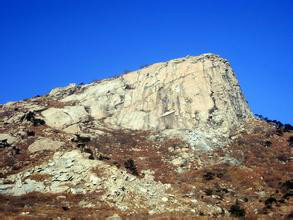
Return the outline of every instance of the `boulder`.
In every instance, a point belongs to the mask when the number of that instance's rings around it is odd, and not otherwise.
[[[40,137],[42,138],[37,139],[34,143],[29,146],[28,149],[31,153],[33,153],[46,150],[51,151],[55,151],[64,145],[64,143],[59,141],[55,141],[51,139],[47,138]]]
[[[17,143],[17,138],[7,133],[0,133],[0,145],[1,147],[1,143],[9,145],[13,145],[16,141]]]
[[[41,113],[44,118],[47,125],[51,127],[59,129],[63,129],[69,126],[83,121],[87,119],[88,119],[88,114],[84,106],[66,106],[63,108],[50,108],[46,110]]]
[[[55,88],[50,91],[49,96],[54,97],[59,97],[66,94],[71,94],[75,92],[77,88],[77,85],[75,83],[70,83],[68,86],[64,87],[59,87]]]
[[[122,219],[119,215],[115,214],[112,216],[110,216],[105,219],[107,220],[122,220]]]
[[[72,125],[71,125],[64,129],[63,131],[70,134],[77,134],[81,133],[81,130],[79,124],[74,124]]]

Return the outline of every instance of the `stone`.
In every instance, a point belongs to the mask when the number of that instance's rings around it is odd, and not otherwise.
[[[22,138],[22,139],[27,138],[28,134],[27,136],[27,132],[23,131],[20,131],[16,134]]]
[[[57,196],[56,199],[59,200],[65,200],[67,197],[63,195],[59,195],[61,196]]]
[[[198,203],[198,200],[195,199],[191,199],[191,202],[194,203]]]
[[[163,202],[167,202],[168,200],[168,198],[167,197],[163,197],[162,200]]]
[[[15,112],[17,113],[13,114],[13,116],[8,119],[6,119],[6,122],[10,124],[18,124],[24,116],[26,114],[22,112]]]
[[[117,214],[112,215],[114,216],[110,216],[105,219],[107,220],[122,220],[122,218]]]
[[[50,91],[49,96],[58,97],[64,95],[64,93],[65,93],[69,94],[74,93],[77,88],[76,84],[74,83],[70,83],[69,85],[65,87],[61,87],[55,88]]]
[[[238,160],[232,157],[226,156],[224,156],[224,157],[220,159],[219,164],[229,164],[235,166],[239,166],[241,165],[241,161]]]
[[[230,65],[225,59],[213,54],[204,54],[199,56],[190,56],[166,62],[157,63],[136,71],[131,72],[114,79],[104,80],[84,86],[82,92],[69,95],[62,99],[63,102],[74,101],[89,109],[89,113],[94,119],[98,120],[102,119],[105,124],[114,128],[123,128],[143,130],[147,130],[151,129],[163,131],[167,129],[174,129],[178,131],[179,136],[183,138],[196,148],[207,150],[224,145],[220,142],[225,142],[231,134],[236,132],[246,120],[253,116],[244,98],[235,75]],[[61,127],[66,123],[64,122],[56,127]]]
[[[9,145],[11,145],[17,142],[17,138],[7,133],[0,133],[0,143],[5,142]]]
[[[66,127],[68,128],[63,129],[64,132],[71,134],[77,134],[81,133],[80,125],[78,124],[73,124],[73,125]]]
[[[156,214],[156,211],[154,210],[149,210],[148,213],[149,215],[153,215]]]
[[[26,215],[30,214],[30,212],[21,212],[20,215]]]
[[[44,118],[47,125],[51,127],[59,129],[63,129],[71,125],[84,121],[88,119],[88,114],[85,109],[84,106],[66,106],[63,108],[50,108],[46,110],[41,113]]]
[[[170,162],[175,166],[180,166],[184,164],[185,162],[186,164],[186,161],[180,157],[174,159]]]
[[[55,151],[64,145],[64,143],[59,141],[55,141],[51,139],[43,137],[42,137],[38,139],[35,142],[29,146],[28,149],[31,153],[35,153],[35,152],[47,150],[50,151]]]
[[[83,208],[92,208],[96,207],[96,208],[100,206],[100,204],[98,203],[94,204],[87,202],[83,200],[79,202],[78,205]]]
[[[38,182],[33,180],[27,179],[24,184],[20,179],[17,179],[17,181],[15,185],[9,185],[5,187],[7,188],[2,188],[0,185],[0,193],[3,193],[11,195],[18,196],[32,192],[37,191],[43,191],[45,188],[44,184],[42,182]]]
[[[98,185],[101,181],[102,180],[98,177],[94,175],[91,175],[89,178],[91,183],[94,185]]]
[[[4,104],[7,106],[12,106],[16,104],[18,102],[14,101],[10,101]]]

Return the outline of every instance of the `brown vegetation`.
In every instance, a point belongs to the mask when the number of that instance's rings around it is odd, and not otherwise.
[[[232,216],[248,219],[289,219],[292,215],[293,199],[292,178],[293,180],[291,132],[283,132],[281,137],[275,128],[269,124],[255,121],[255,124],[249,126],[255,129],[251,133],[249,129],[234,140],[230,146],[216,150],[211,153],[201,153],[191,150],[187,144],[178,139],[170,139],[156,138],[154,133],[143,131],[119,130],[104,129],[105,134],[94,138],[76,136],[68,146],[78,148],[90,154],[90,159],[101,160],[125,170],[143,179],[142,170],[148,169],[154,171],[155,180],[171,184],[176,191],[176,196],[188,199],[194,199],[224,208],[229,211]],[[69,194],[48,194],[32,193],[21,197],[0,196],[0,219],[55,219],[59,217],[73,219],[104,219],[112,214],[117,213],[125,219],[199,219],[213,219],[207,216],[187,217],[178,217],[173,215],[155,216],[141,215],[126,218],[125,214],[106,206],[104,202],[99,200],[100,194],[73,195]],[[15,173],[29,166],[33,166],[52,155],[47,152],[31,155],[27,154],[27,146],[34,141],[34,134],[29,138],[16,146],[21,150],[13,153],[13,148],[0,149],[0,168],[9,170],[1,176]],[[189,163],[190,167],[180,172],[176,171],[177,167],[170,162],[182,149],[186,149],[191,156]],[[38,135],[42,134],[44,126],[31,126],[27,129]],[[93,208],[84,208],[77,204],[84,200],[99,205]],[[218,163],[222,157],[230,157],[239,161],[239,165],[224,162]],[[35,174],[29,178],[39,181],[44,181],[51,178],[47,175]],[[97,175],[101,172],[98,168],[93,170]],[[218,219],[234,219],[232,218],[218,216]],[[197,160],[201,161],[202,165],[197,164]]]

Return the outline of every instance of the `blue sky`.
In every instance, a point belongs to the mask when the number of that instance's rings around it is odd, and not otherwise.
[[[235,71],[245,96],[253,112],[288,123],[292,123],[293,107],[293,0],[182,0],[178,1],[166,0],[101,0],[0,0],[0,72],[1,76],[0,103],[27,98],[48,93],[52,88],[66,85],[72,82],[79,83],[110,77],[126,70],[138,69],[142,65],[163,61],[188,55],[196,55],[209,52],[215,53],[229,60]]]

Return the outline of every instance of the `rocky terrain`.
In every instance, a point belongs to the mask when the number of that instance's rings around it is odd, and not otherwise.
[[[114,78],[83,85],[71,84],[67,87],[53,89],[47,96],[39,96],[17,102],[11,102],[0,106],[0,219],[109,219],[113,220],[126,219],[231,219],[235,218],[250,219],[293,219],[293,174],[292,170],[293,126],[259,117],[253,116],[244,98],[234,72],[226,60],[214,54],[205,54],[198,56],[191,56],[155,64]]]

